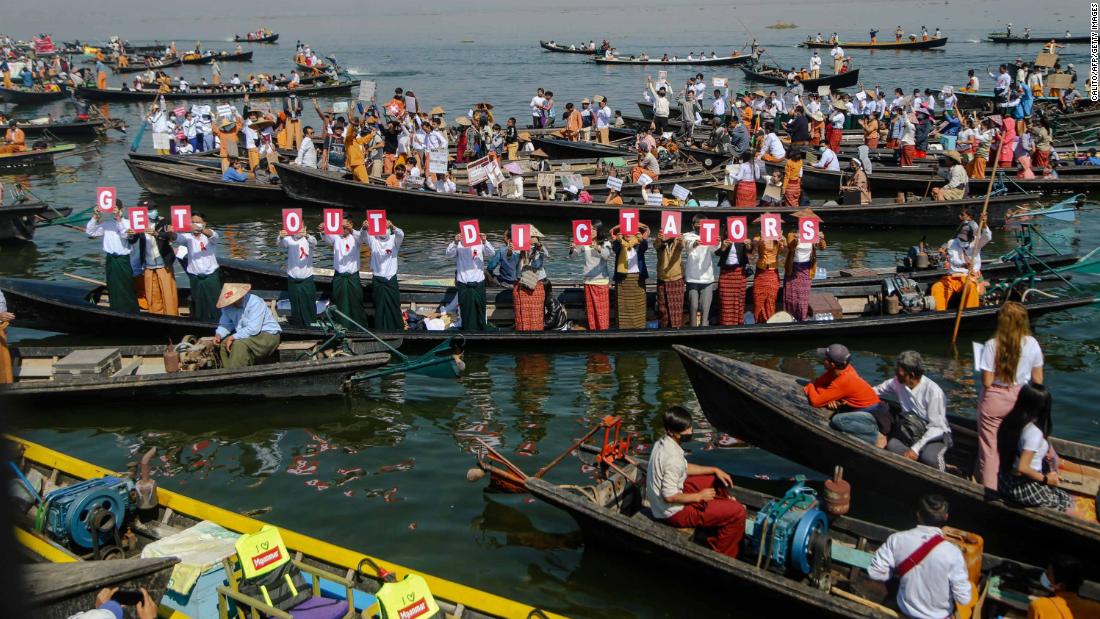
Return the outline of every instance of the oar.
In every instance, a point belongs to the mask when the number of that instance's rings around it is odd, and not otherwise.
[[[970,255],[972,263],[965,278],[951,340],[952,346],[956,343],[967,296],[974,273],[973,260],[977,253],[979,243],[983,230],[987,224],[988,207],[999,162],[1002,145],[998,144],[993,166],[987,188],[979,221],[978,231],[972,242]],[[993,148],[994,144],[991,139],[990,154],[994,155]]]
[[[148,123],[142,121],[134,139],[131,144],[130,151],[135,152],[138,150]],[[145,112],[144,104],[142,102],[141,109],[142,118],[144,118]]]
[[[105,286],[108,284],[106,282],[70,273],[66,272],[63,275],[72,279],[83,282],[97,285],[101,286]]]

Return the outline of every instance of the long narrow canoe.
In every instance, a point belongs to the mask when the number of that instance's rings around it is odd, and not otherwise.
[[[28,105],[42,104],[65,99],[70,96],[70,91],[62,85],[58,91],[28,90],[20,87],[14,88],[8,88],[0,87],[0,101],[13,104]]]
[[[304,561],[334,575],[357,574],[353,582],[354,604],[356,611],[365,611],[377,601],[374,595],[381,583],[369,568],[358,572],[361,563],[366,557],[401,580],[412,573],[423,577],[442,610],[449,615],[480,619],[535,616],[562,619],[559,615],[461,584],[443,579],[280,527],[281,538],[292,553],[301,553]],[[204,521],[238,534],[256,532],[267,523],[160,487],[157,491],[158,506],[127,518],[127,526],[133,530],[137,543],[136,554],[152,542],[180,532]],[[121,474],[17,437],[5,437],[23,449],[21,463],[24,474],[49,480],[51,485],[64,487],[81,481]],[[33,531],[25,524],[16,528],[17,538],[29,553],[44,561],[69,562],[82,560],[71,551]],[[161,600],[161,616],[217,617],[218,613],[216,596],[207,594],[202,601],[184,598],[182,603],[165,598]],[[322,579],[322,594],[329,598],[343,597],[344,586],[334,581]],[[222,585],[225,578],[224,572],[216,566],[201,577],[214,586]],[[472,565],[469,578],[476,579]]]
[[[108,125],[108,121],[99,117],[86,120],[64,120],[49,122],[28,122],[21,119],[14,119],[18,128],[22,129],[27,137],[34,137],[47,134],[68,137],[93,137],[105,129]]]
[[[712,58],[699,58],[691,59],[681,58],[665,60],[658,58],[651,58],[647,60],[627,57],[608,58],[596,55],[591,60],[597,64],[604,65],[636,65],[659,66],[686,66],[703,65],[718,66],[735,65],[752,61],[752,55],[735,53],[731,55]]]
[[[995,104],[995,95],[991,92],[964,92],[956,90],[955,93],[958,99],[958,107],[961,109],[980,109],[988,111],[992,111]],[[1044,102],[1058,105],[1059,101],[1057,97],[1044,96],[1034,98],[1035,103],[1039,103]],[[933,90],[938,96],[943,94],[938,90]]]
[[[317,96],[331,96],[349,94],[353,89],[358,87],[358,82],[343,82],[339,83],[303,86],[295,89],[283,89],[260,92],[242,89],[206,90],[191,89],[187,92],[172,91],[164,95],[167,100],[214,100],[242,98],[249,95],[252,99],[271,98],[282,98],[294,94],[302,98]],[[162,95],[155,90],[123,90],[116,88],[99,89],[93,87],[81,86],[76,89],[76,97],[92,101],[112,101],[116,102],[137,101],[154,101]]]
[[[182,58],[177,57],[162,60],[158,62],[150,64],[146,64],[141,62],[136,62],[128,67],[112,67],[113,71],[119,74],[123,74],[143,72],[147,70],[159,70],[176,66],[183,64]]]
[[[1017,507],[989,494],[981,485],[968,479],[976,456],[976,435],[972,429],[953,423],[954,445],[947,451],[947,459],[958,475],[941,471],[884,450],[829,428],[829,411],[810,407],[802,390],[805,379],[695,349],[676,346],[704,413],[713,426],[756,446],[823,473],[831,473],[836,465],[842,466],[853,487],[865,487],[908,501],[925,493],[940,493],[951,503],[951,524],[972,531],[981,531],[987,548],[1004,556],[1044,565],[1055,550],[1068,552],[1087,562],[1090,578],[1100,577],[1100,523],[1082,521],[1051,509]],[[1052,438],[1052,445],[1062,459],[1094,467],[1100,465],[1100,448]]]
[[[901,41],[886,40],[873,42],[868,41],[862,42],[852,42],[842,41],[841,48],[864,49],[930,49],[942,47],[947,43],[948,37],[933,37],[926,40],[919,39],[913,40],[905,39]],[[824,49],[833,48],[833,44],[826,41],[819,42],[808,39],[798,44],[802,47]]]
[[[882,286],[828,288],[819,292],[835,294],[844,314],[837,320],[668,329],[615,329],[604,331],[581,330],[528,332],[508,330],[514,320],[510,309],[487,305],[487,317],[497,329],[481,332],[462,332],[468,349],[540,348],[549,345],[582,350],[606,350],[607,346],[644,347],[681,342],[713,344],[740,341],[770,341],[782,338],[833,340],[848,337],[864,337],[927,333],[944,338],[955,326],[956,312],[928,312],[891,315],[883,314],[882,304],[875,300]],[[0,278],[0,287],[7,299],[9,308],[18,318],[18,327],[68,333],[125,333],[135,338],[178,338],[199,333],[212,333],[217,325],[182,317],[148,314],[129,314],[108,308],[106,287],[93,284]],[[1060,297],[1056,295],[1026,303],[1033,316],[1089,305],[1096,301],[1091,295]],[[405,346],[416,349],[429,348],[447,339],[455,331],[408,331],[379,333],[402,338]],[[996,325],[998,307],[992,306],[963,311],[961,326],[965,329],[991,329]],[[287,326],[283,328],[283,340],[318,339],[324,335],[320,329]],[[422,296],[417,306],[422,311],[431,311],[452,299],[449,294]],[[180,289],[180,305],[187,306],[187,289]],[[569,317],[581,324],[584,316],[573,314]],[[271,299],[279,295],[257,291],[263,297]],[[366,337],[352,330],[351,336]]]
[[[65,208],[54,210],[47,203],[35,201],[0,206],[0,244],[12,242],[29,242],[34,239],[37,221],[50,219],[70,213],[71,209]]]
[[[243,36],[237,35],[234,36],[234,42],[263,43],[276,43],[279,37],[279,33],[271,33],[262,37],[252,37],[251,34]]]
[[[141,187],[153,195],[174,196],[190,196],[230,202],[285,202],[287,198],[280,184],[271,182],[262,176],[258,179],[251,179],[241,182],[222,181],[222,170],[216,165],[177,163],[173,164],[125,159],[125,164]]]
[[[547,41],[540,40],[540,46],[545,50],[552,52],[575,54],[594,55],[597,51],[595,47],[591,48],[582,48],[565,46]]]
[[[814,90],[820,86],[827,85],[834,91],[839,89],[853,87],[859,83],[859,69],[855,69],[848,72],[802,81],[803,88]],[[753,68],[746,66],[739,67],[749,81],[787,85],[786,72],[779,68],[764,66]]]
[[[995,43],[1006,44],[1046,44],[1052,39],[1057,43],[1061,44],[1080,43],[1088,43],[1091,37],[1087,35],[1080,36],[1048,35],[1031,33],[1030,36],[1010,35],[1004,32],[998,32],[988,34],[987,40]]]
[[[176,557],[166,557],[143,559],[138,557],[105,561],[34,562],[20,566],[27,596],[27,604],[32,608],[34,616],[49,617],[65,617],[77,615],[95,606],[97,593],[104,588],[111,587],[134,592],[143,587],[154,600],[161,599],[165,592],[174,567],[180,561]]]
[[[0,154],[0,169],[19,169],[53,165],[55,155],[61,154],[75,150],[76,146],[72,144],[58,144],[44,148],[28,150],[21,152]]]

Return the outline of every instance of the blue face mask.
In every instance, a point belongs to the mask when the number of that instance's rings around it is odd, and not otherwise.
[[[1040,583],[1043,588],[1050,591],[1053,591],[1053,585],[1050,581],[1048,577],[1046,572],[1044,571],[1040,578]]]

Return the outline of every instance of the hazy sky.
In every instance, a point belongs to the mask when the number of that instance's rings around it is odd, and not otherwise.
[[[847,32],[850,39],[873,26],[889,31],[899,24],[911,30],[940,27],[949,34],[953,30],[994,30],[1011,20],[1019,30],[1028,24],[1038,31],[1084,30],[1087,26],[1087,2],[1076,0],[869,0],[813,1],[735,0],[726,3],[709,0],[633,0],[610,5],[589,0],[554,0],[548,4],[534,0],[412,0],[408,3],[353,0],[262,0],[258,2],[228,2],[220,0],[151,3],[146,0],[34,0],[30,2],[9,1],[0,29],[15,38],[28,38],[36,32],[49,32],[59,39],[81,38],[95,40],[115,33],[134,40],[157,38],[220,40],[262,24],[282,33],[284,39],[329,40],[346,44],[361,39],[372,42],[415,42],[447,44],[464,39],[505,42],[543,37],[564,40],[635,37],[657,34],[668,40],[682,31],[683,38],[721,33],[744,39],[746,26],[764,41],[767,31],[762,27],[778,20],[793,22],[805,29]]]

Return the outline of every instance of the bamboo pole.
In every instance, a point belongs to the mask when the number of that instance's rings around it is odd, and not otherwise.
[[[978,247],[982,232],[987,224],[987,218],[988,206],[1000,158],[1000,152],[1004,145],[998,142],[995,156],[980,217],[978,230],[971,244],[971,264],[964,282],[951,340],[952,346],[956,343],[967,296],[974,274],[974,259],[977,255]],[[993,142],[991,141],[990,155],[993,155]]]

